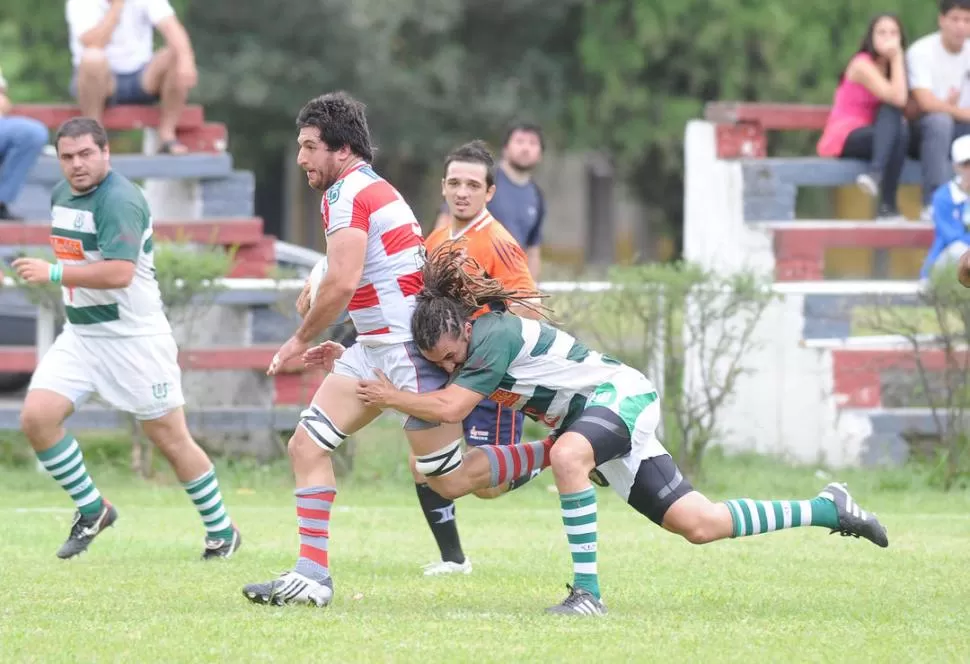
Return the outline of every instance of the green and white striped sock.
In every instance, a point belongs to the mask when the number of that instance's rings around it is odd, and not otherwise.
[[[598,581],[596,555],[597,551],[597,508],[595,490],[593,485],[579,492],[560,495],[562,514],[573,563],[574,574],[573,587],[587,590],[597,598],[601,598]]]
[[[182,484],[200,515],[204,524],[209,539],[230,539],[232,535],[232,523],[225,508],[214,467],[200,477],[192,481]]]
[[[839,528],[838,512],[834,502],[825,498],[817,497],[810,500],[793,501],[787,500],[765,501],[761,500],[739,499],[725,501],[731,514],[734,528],[733,537],[751,536],[779,530],[807,526],[818,526],[833,529]]]
[[[87,516],[97,515],[102,509],[103,499],[86,469],[80,447],[73,435],[67,434],[51,448],[36,453],[37,458],[51,476],[70,496],[81,514]]]

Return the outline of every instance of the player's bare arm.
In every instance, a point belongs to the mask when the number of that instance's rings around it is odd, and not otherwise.
[[[420,394],[399,390],[378,370],[376,379],[359,381],[357,390],[358,396],[365,405],[392,409],[427,421],[438,422],[455,423],[463,421],[479,402],[484,398],[481,394],[454,384],[437,391]]]
[[[19,276],[28,283],[42,283],[57,282],[68,288],[117,289],[129,287],[135,274],[135,264],[127,260],[108,260],[86,265],[61,265],[36,258],[20,258],[11,263]]]
[[[361,279],[367,245],[367,232],[357,228],[349,227],[333,232],[328,239],[328,255],[329,267],[320,287],[319,296],[307,312],[299,329],[280,349],[269,368],[268,375],[275,375],[289,360],[303,355],[317,336],[336,321],[342,312],[346,310]]]

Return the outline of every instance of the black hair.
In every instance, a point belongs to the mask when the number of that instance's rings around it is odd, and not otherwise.
[[[948,14],[951,10],[958,9],[966,10],[970,11],[970,0],[942,0],[939,4],[939,12],[940,16]]]
[[[447,241],[437,248],[427,259],[422,271],[424,286],[416,298],[416,306],[411,319],[411,328],[413,339],[420,350],[429,351],[437,345],[442,336],[459,337],[463,326],[478,309],[489,304],[515,302],[544,315],[545,307],[534,302],[535,298],[544,297],[539,293],[507,290],[498,280],[486,276],[480,264],[467,255],[463,239]]]
[[[59,150],[59,140],[62,138],[79,138],[86,135],[91,135],[92,139],[99,149],[104,150],[108,143],[107,133],[104,128],[98,121],[88,117],[76,117],[68,120],[61,124],[55,135],[55,148]]]
[[[452,162],[474,163],[483,164],[486,168],[486,184],[489,188],[495,184],[495,167],[494,158],[487,145],[482,140],[474,140],[459,147],[452,151],[446,158],[444,162],[444,174],[447,175],[448,168]]]
[[[505,133],[503,141],[503,147],[507,146],[513,134],[519,131],[534,134],[538,139],[540,144],[540,148],[544,150],[544,138],[542,129],[538,124],[527,122],[517,122],[508,126]]]
[[[319,130],[321,140],[333,151],[346,146],[358,157],[370,163],[373,159],[374,149],[372,145],[366,117],[366,106],[343,91],[338,91],[319,96],[307,102],[298,115],[296,122],[297,128],[314,127]]]
[[[860,54],[868,54],[874,62],[879,56],[875,49],[874,42],[874,34],[875,28],[878,22],[885,18],[893,20],[897,25],[900,35],[900,49],[905,52],[907,45],[907,40],[904,27],[897,14],[885,12],[874,15],[869,22],[866,32],[861,42],[859,47],[853,57]],[[884,75],[889,76],[888,62],[883,69]],[[846,67],[840,75],[840,82],[845,79]],[[969,5],[970,0],[965,0]]]

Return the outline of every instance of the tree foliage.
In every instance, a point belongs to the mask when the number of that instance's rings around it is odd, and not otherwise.
[[[508,120],[524,116],[543,123],[553,143],[565,148],[591,148],[608,152],[644,202],[662,210],[672,229],[677,229],[682,212],[683,135],[686,122],[701,115],[706,100],[758,100],[829,103],[841,69],[858,45],[870,16],[879,11],[898,11],[911,39],[935,29],[935,3],[873,0],[833,4],[783,3],[772,0],[600,0],[596,2],[528,0],[381,0],[284,2],[182,0],[175,3],[193,38],[202,81],[192,99],[206,105],[208,116],[229,124],[232,150],[240,166],[275,177],[284,147],[293,142],[293,119],[304,101],[327,90],[345,89],[367,102],[380,164],[406,192],[452,146],[478,136],[494,142]],[[65,100],[71,72],[63,3],[6,2],[0,9],[0,60],[16,101]],[[776,142],[781,151],[812,152],[813,136],[787,136]]]
[[[582,74],[572,101],[567,122],[576,145],[608,150],[642,199],[663,209],[668,220],[680,226],[683,194],[683,134],[687,121],[702,116],[704,103],[713,100],[830,103],[841,70],[860,42],[872,14],[889,11],[898,12],[911,39],[934,30],[935,4],[874,0],[834,4],[777,2],[773,0],[686,0],[674,3],[657,0],[603,0],[585,4],[578,50]],[[806,154],[813,154],[812,136],[788,137],[780,147]]]

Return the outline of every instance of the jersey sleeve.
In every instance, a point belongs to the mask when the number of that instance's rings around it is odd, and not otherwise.
[[[490,238],[490,245],[488,253],[490,257],[486,268],[490,276],[498,280],[505,289],[530,292],[536,291],[536,286],[529,269],[527,256],[521,247],[511,236],[503,237],[494,233]],[[483,261],[483,266],[487,265]]]
[[[169,0],[149,0],[145,4],[145,10],[152,25],[156,25],[164,19],[176,14]]]
[[[98,247],[104,260],[122,260],[137,262],[141,249],[143,235],[149,224],[149,216],[147,205],[129,199],[113,200],[109,198],[101,207],[96,217]]]
[[[510,315],[495,313],[480,317],[473,325],[472,337],[469,347],[469,355],[454,381],[456,385],[486,396],[492,394],[500,385],[507,374],[509,368],[522,346],[521,323],[517,317]]]
[[[321,204],[322,214],[327,236],[341,229],[352,227],[368,232],[370,214],[363,202],[356,197],[348,194],[342,189],[343,181],[339,181],[327,191]]]
[[[69,32],[74,36],[79,37],[98,25],[106,12],[100,8],[100,3],[85,2],[84,0],[68,0],[65,10]]]

